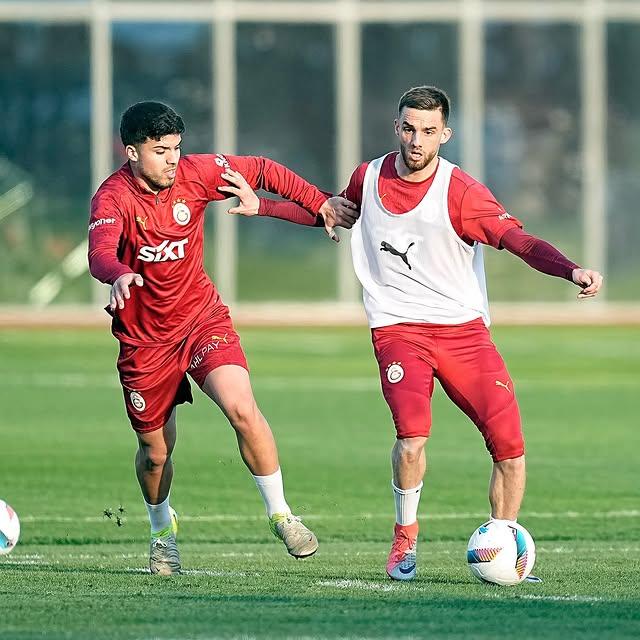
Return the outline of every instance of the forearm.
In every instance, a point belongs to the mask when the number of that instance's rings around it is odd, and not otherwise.
[[[506,232],[502,237],[500,242],[501,246],[521,259],[531,267],[543,273],[573,281],[572,274],[579,266],[570,260],[548,242],[531,235],[518,228],[514,228]]]
[[[259,181],[255,187],[263,189],[299,204],[313,214],[318,213],[322,205],[327,199],[326,195],[292,171],[280,164],[266,158],[260,158],[261,166]]]
[[[112,285],[119,277],[127,273],[133,273],[133,270],[120,262],[110,249],[98,247],[90,250],[88,255],[89,271],[93,277],[103,283]]]
[[[297,224],[306,226],[323,227],[324,223],[322,216],[317,215],[310,212],[306,209],[292,202],[286,201],[277,201],[266,198],[259,198],[259,215],[263,216],[276,218]]]

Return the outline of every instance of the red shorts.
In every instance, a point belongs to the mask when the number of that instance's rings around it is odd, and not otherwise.
[[[234,364],[248,369],[247,361],[234,328],[226,306],[220,305],[200,320],[187,338],[177,343],[147,347],[139,347],[121,343],[117,365],[123,390],[126,408],[133,429],[139,433],[149,432],[163,427],[167,422],[175,406],[185,402],[193,402],[187,372],[201,388],[209,372],[222,365]]]
[[[383,394],[391,410],[398,438],[428,437],[431,426],[431,399],[436,377],[448,396],[476,425],[482,434],[494,462],[524,455],[524,447],[519,410],[512,382],[505,365],[490,337],[488,330],[480,318],[460,325],[401,324],[373,329],[372,336],[375,353],[379,366]]]

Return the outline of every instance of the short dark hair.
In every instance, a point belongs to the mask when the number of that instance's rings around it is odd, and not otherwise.
[[[177,134],[181,134],[186,130],[183,120],[171,107],[159,102],[146,101],[137,103],[129,107],[122,115],[120,126],[120,136],[124,146],[144,143],[147,139],[160,140],[163,136]]]
[[[445,124],[448,122],[451,102],[446,92],[434,86],[418,86],[410,89],[404,93],[400,99],[398,107],[399,115],[405,107],[430,111],[440,109],[442,113]]]

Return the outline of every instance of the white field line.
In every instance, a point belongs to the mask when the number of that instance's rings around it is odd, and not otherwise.
[[[70,553],[60,554],[56,553],[54,558],[48,558],[43,555],[34,556],[22,555],[18,552],[13,552],[9,558],[0,558],[0,567],[14,565],[38,565],[59,564],[66,561],[95,561],[99,562],[118,560],[136,560],[143,561],[147,558],[144,553],[130,554],[111,553],[107,556],[103,553],[90,554],[86,553],[78,554]],[[550,548],[537,546],[536,551],[537,555],[578,554],[582,555],[592,553],[631,553],[637,555],[640,551],[640,547],[565,547]],[[420,553],[421,557],[460,556],[460,550],[433,548],[434,544],[439,547],[444,543],[433,543],[422,547]],[[383,556],[385,551],[378,550],[350,552],[335,552],[325,547],[323,554],[327,556],[363,557],[368,556],[379,558]],[[247,552],[243,553],[229,552],[207,553],[206,557],[223,558],[249,558],[260,557],[262,553]],[[143,568],[126,567],[128,571],[137,572],[146,570]],[[194,574],[207,570],[188,570]],[[454,543],[458,548],[464,543]],[[246,575],[261,575],[255,572]],[[192,544],[204,545],[198,542]],[[224,575],[219,572],[214,575]],[[371,543],[379,545],[384,543]],[[225,576],[232,573],[226,572]]]
[[[547,596],[531,594],[525,594],[521,595],[516,595],[515,598],[520,599],[552,601],[560,601],[583,602],[595,602],[604,600],[602,597],[574,595],[560,596]]]
[[[239,571],[209,570],[205,569],[183,569],[180,575],[202,575],[214,577],[230,577],[235,578],[260,577],[260,573],[250,573]],[[141,574],[150,574],[150,571],[148,567],[127,567],[123,570],[128,573]]]
[[[529,518],[552,519],[552,518],[585,519],[634,518],[640,517],[640,510],[614,510],[599,512],[578,512],[574,511],[554,512],[526,512],[521,514],[520,519],[525,520]],[[180,522],[235,522],[258,521],[264,520],[264,516],[260,515],[222,514],[211,514],[209,515],[180,515]],[[103,516],[83,516],[78,517],[51,515],[29,515],[19,516],[22,523],[61,523],[84,522],[99,522],[108,520]],[[390,513],[328,514],[304,514],[304,520],[354,520],[387,519],[394,517]],[[465,519],[486,520],[488,517],[486,512],[461,512],[459,513],[436,513],[424,515],[424,520],[461,520]],[[126,520],[137,522],[147,522],[147,516],[138,516],[130,518],[125,516]]]
[[[378,582],[345,579],[341,580],[321,581],[314,583],[318,586],[348,590],[362,590],[386,592],[402,590],[406,590],[410,592],[423,591],[429,591],[429,587],[414,583],[410,585],[399,585],[398,583]],[[547,601],[578,602],[599,602],[604,601],[604,598],[592,596],[572,595],[554,595],[514,594],[505,592],[504,594],[491,593],[483,595],[488,598],[497,599],[509,599],[514,600],[521,599]]]
[[[324,377],[289,376],[253,376],[252,383],[255,389],[274,392],[305,391],[315,391],[320,390],[333,392],[380,392],[380,380],[375,377],[347,377],[337,378],[328,376]],[[119,388],[119,383],[116,375],[66,372],[22,374],[10,372],[0,372],[0,383],[4,386],[19,386],[49,388]],[[614,388],[640,388],[640,382],[634,376],[610,376],[605,379],[572,379],[568,380],[546,379],[516,379],[516,389],[538,388],[558,390]]]
[[[343,589],[354,589],[386,592],[398,590],[398,585],[393,583],[373,582],[354,579],[342,579],[344,580],[321,581],[315,582],[319,586]]]
[[[490,593],[485,595],[486,598],[521,600],[519,599],[545,601],[578,602],[597,602],[612,601],[601,597],[592,596],[575,595],[547,595],[525,594],[506,594]]]

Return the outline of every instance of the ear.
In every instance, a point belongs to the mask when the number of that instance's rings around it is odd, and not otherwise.
[[[126,154],[129,160],[133,162],[137,162],[139,158],[137,150],[135,146],[133,145],[126,145],[125,150]]]
[[[400,120],[396,119],[394,121],[394,127],[395,135],[398,137],[400,137],[400,132],[399,128],[400,126],[399,121]]]
[[[451,128],[447,127],[445,127],[441,135],[441,140],[440,144],[444,144],[448,142],[451,138],[453,134],[453,132]]]

